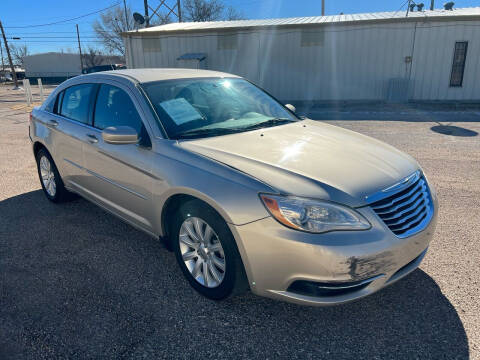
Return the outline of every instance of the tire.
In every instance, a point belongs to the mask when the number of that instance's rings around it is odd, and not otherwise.
[[[47,199],[55,203],[59,203],[72,200],[75,196],[66,189],[56,166],[51,156],[46,149],[40,149],[36,155],[37,169],[41,185],[44,193]],[[48,181],[44,179],[48,177]]]
[[[171,229],[171,242],[178,263],[184,275],[194,289],[206,297],[215,300],[221,300],[233,295],[238,295],[248,290],[248,282],[236,243],[226,223],[218,213],[208,205],[199,200],[190,200],[181,205],[175,215]],[[186,231],[189,227],[198,236],[196,225],[200,227],[200,232],[204,238],[204,242],[195,243],[192,236]],[[222,272],[221,261],[223,259],[224,269]],[[198,261],[202,264],[195,270]],[[200,266],[201,274],[197,273]],[[212,231],[207,231],[208,225]],[[207,276],[204,276],[206,266]],[[191,247],[192,243],[197,248]],[[207,232],[211,235],[209,239]]]

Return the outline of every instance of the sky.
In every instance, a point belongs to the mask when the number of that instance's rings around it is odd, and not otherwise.
[[[2,0],[0,15],[9,43],[27,45],[30,53],[53,51],[68,50],[76,52],[78,48],[76,36],[75,24],[79,25],[82,47],[92,46],[97,48],[101,46],[92,29],[92,24],[98,17],[98,13],[76,20],[50,26],[30,27],[32,25],[44,24],[69,19],[94,12],[108,7],[121,0],[55,0],[27,0]],[[321,0],[219,0],[236,9],[246,19],[312,16],[321,15]],[[387,11],[397,11],[403,6],[406,10],[406,0],[326,0],[326,15],[338,14],[342,12],[346,14],[355,13]],[[456,0],[455,7],[465,7],[480,6],[480,0]],[[127,0],[127,4],[131,7],[132,11],[143,12],[143,0]],[[435,0],[436,9],[441,7],[446,0]],[[158,4],[160,0],[148,0],[152,7]],[[428,8],[431,0],[422,0]],[[166,0],[168,4],[173,4],[177,0]],[[10,39],[19,36],[20,40]]]

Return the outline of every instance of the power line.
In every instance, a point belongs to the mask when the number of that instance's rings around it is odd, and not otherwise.
[[[19,36],[10,36],[9,39],[12,40],[17,41],[21,41],[25,39],[69,39],[73,38],[75,39],[78,37],[71,35],[73,36],[22,36],[18,38],[15,38]],[[90,35],[86,36],[82,35],[82,38],[91,38],[96,39],[99,37]]]
[[[29,35],[48,34],[76,34],[76,31],[57,31],[39,32],[41,31],[33,32],[25,32],[19,31],[21,32],[16,32],[13,34],[18,35]],[[93,33],[96,31],[91,30],[89,31],[85,31],[82,33]],[[102,30],[105,32],[115,32],[112,30]]]
[[[79,19],[93,15],[110,9],[119,5],[120,3],[121,2],[116,2],[116,3],[110,6],[90,13],[82,15],[72,18],[44,24],[27,25],[23,26],[9,26],[4,28],[7,28],[13,29],[30,28],[48,26],[56,25],[61,24]]]
[[[71,40],[64,40],[66,41],[58,40],[33,40],[23,41],[19,41],[17,42],[23,44],[26,43],[26,44],[33,43],[76,43],[77,41],[73,39]],[[82,42],[97,43],[103,43],[103,41],[99,40],[83,40],[82,38]]]

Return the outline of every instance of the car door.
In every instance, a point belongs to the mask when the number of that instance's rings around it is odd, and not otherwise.
[[[87,135],[89,141],[84,147],[84,155],[85,165],[88,175],[87,188],[89,195],[93,197],[104,206],[121,217],[146,230],[152,230],[152,191],[153,179],[150,173],[153,156],[151,149],[151,139],[140,114],[141,108],[136,102],[137,100],[129,89],[112,81],[108,83],[103,83],[99,85],[93,111],[93,127]],[[140,140],[138,144],[109,144],[102,139],[102,129],[114,126],[128,126],[136,130],[139,135]]]
[[[46,125],[51,128],[54,135],[53,140],[53,156],[65,184],[69,188],[79,189],[84,185],[85,177],[83,155],[83,145],[86,140],[86,136],[91,122],[90,109],[96,84],[84,83],[69,87],[59,93],[55,102],[53,113],[49,114],[49,120]]]

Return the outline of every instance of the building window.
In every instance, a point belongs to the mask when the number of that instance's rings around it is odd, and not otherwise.
[[[156,38],[143,38],[142,41],[143,47],[143,51],[146,52],[161,52],[160,39]]]
[[[467,50],[468,46],[468,42],[456,42],[455,44],[454,55],[451,74],[450,83],[450,87],[462,87],[465,66]]]
[[[301,34],[301,46],[303,47],[316,46],[323,46],[324,42],[324,33],[325,32],[320,29],[315,30],[313,29],[302,29]]]
[[[217,49],[220,50],[233,50],[237,49],[238,42],[237,38],[237,34],[230,34],[226,35],[222,34],[218,34],[217,37]]]

